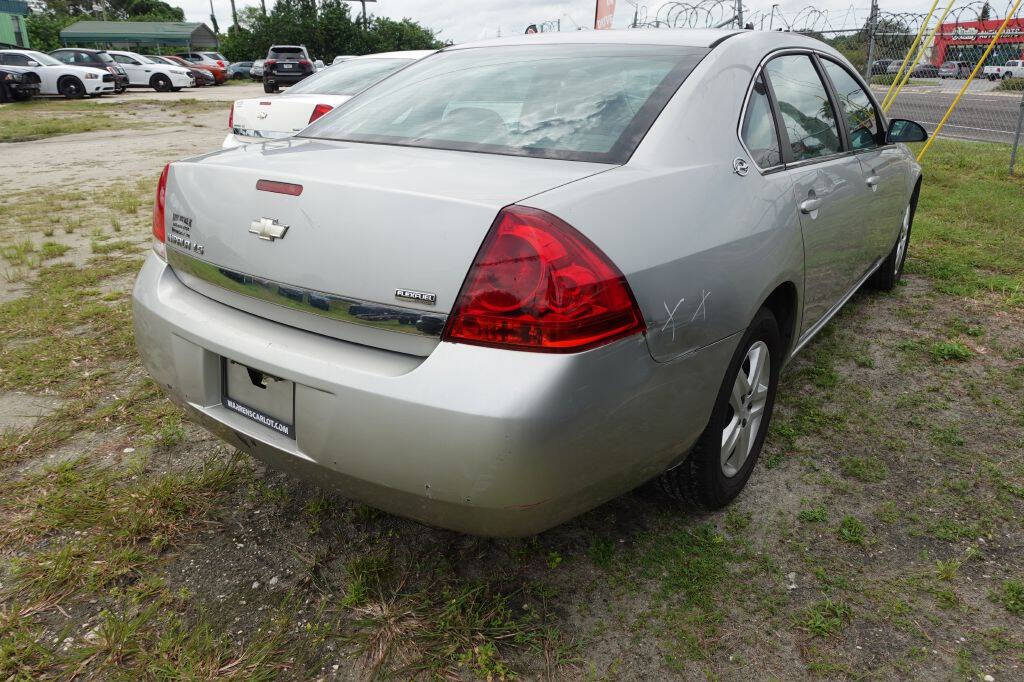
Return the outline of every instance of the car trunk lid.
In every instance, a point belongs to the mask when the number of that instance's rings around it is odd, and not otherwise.
[[[383,348],[425,355],[436,345],[441,323],[451,309],[476,252],[501,207],[613,167],[601,164],[404,147],[291,138],[227,150],[173,165],[168,183],[166,217],[169,260],[186,285],[230,305],[304,329]],[[260,180],[301,186],[301,195],[256,189]],[[395,309],[411,313],[403,318]]]
[[[305,128],[314,109],[319,103],[335,107],[348,100],[351,96],[343,95],[320,95],[316,94],[304,95],[285,95],[278,96],[237,100],[234,104],[233,126],[236,133],[244,135],[259,132],[281,133],[285,135],[291,135]]]

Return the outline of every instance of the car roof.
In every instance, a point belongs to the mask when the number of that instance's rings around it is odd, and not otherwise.
[[[528,34],[470,42],[448,47],[442,51],[488,47],[519,45],[568,44],[644,45],[712,48],[725,41],[730,45],[741,42],[749,51],[766,53],[776,49],[789,48],[813,49],[832,54],[839,54],[822,41],[801,34],[785,31],[761,31],[730,29],[677,29],[659,28],[650,29],[560,32]]]
[[[351,61],[378,58],[398,58],[419,59],[431,55],[438,50],[407,50],[405,51],[397,51],[377,53],[355,56],[345,61]]]
[[[735,29],[642,29],[635,30],[586,31],[527,34],[463,43],[445,49],[451,50],[493,46],[547,44],[604,44],[669,45],[693,47],[710,47],[725,39],[742,32]]]

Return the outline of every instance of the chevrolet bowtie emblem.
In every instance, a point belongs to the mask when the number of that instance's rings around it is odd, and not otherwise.
[[[278,239],[283,239],[290,226],[279,224],[277,220],[263,217],[258,220],[252,222],[248,232],[255,234],[261,239],[271,241]]]

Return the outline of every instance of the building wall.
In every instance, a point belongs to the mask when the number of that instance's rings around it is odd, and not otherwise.
[[[975,63],[981,56],[997,30],[1002,23],[1002,19],[994,20],[943,24],[935,37],[934,63],[939,64],[949,60]],[[986,62],[989,66],[1002,65],[1009,59],[1024,59],[1024,18],[1017,18],[1010,21]]]
[[[4,12],[0,12],[0,43],[12,45],[25,48],[29,47],[27,28],[25,24],[25,17],[17,14],[11,14]]]

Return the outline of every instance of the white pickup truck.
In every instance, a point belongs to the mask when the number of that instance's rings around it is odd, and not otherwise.
[[[982,75],[992,81],[999,79],[1004,79],[1013,77],[1018,78],[1024,78],[1024,60],[1009,60],[1004,65],[998,66],[985,66]]]

